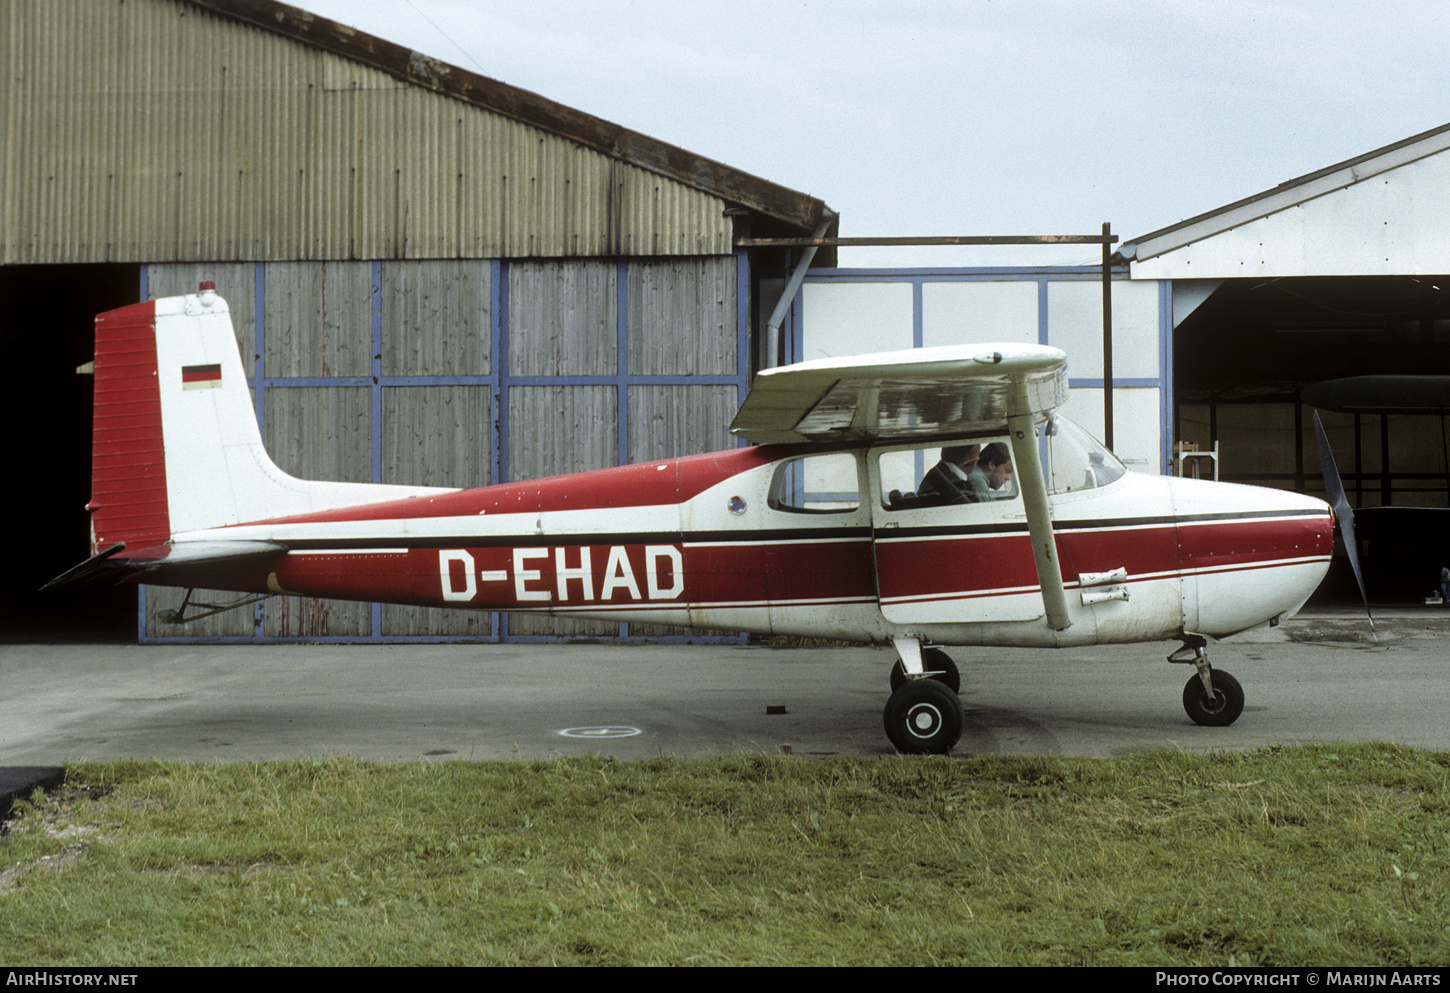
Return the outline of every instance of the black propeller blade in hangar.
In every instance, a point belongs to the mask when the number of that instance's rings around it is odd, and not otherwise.
[[[1354,528],[1354,511],[1348,502],[1326,434],[1316,410],[1314,417],[1316,437],[1327,495],[1335,516],[1351,567],[1360,591],[1365,610],[1373,634],[1377,637],[1358,554],[1358,548]]]

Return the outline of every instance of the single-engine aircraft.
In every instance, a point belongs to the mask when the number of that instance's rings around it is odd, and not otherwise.
[[[1278,490],[1136,474],[1055,410],[1067,400],[1066,356],[1052,347],[1015,344],[962,345],[814,361],[760,372],[731,428],[754,447],[473,489],[303,481],[281,472],[265,452],[225,302],[206,281],[197,294],[144,302],[99,315],[96,325],[91,557],[48,585],[108,578],[165,585],[645,622],[891,644],[898,655],[883,719],[889,740],[904,753],[945,753],[958,741],[963,720],[958,669],[942,645],[1056,648],[1175,639],[1184,643],[1169,659],[1197,666],[1182,695],[1189,717],[1203,725],[1229,725],[1243,711],[1244,693],[1234,677],[1208,664],[1207,641],[1291,616],[1325,575],[1333,548],[1333,516],[1324,501]],[[990,487],[950,494],[920,485],[945,448],[962,463],[992,464]]]

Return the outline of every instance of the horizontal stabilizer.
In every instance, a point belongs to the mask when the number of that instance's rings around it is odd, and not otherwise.
[[[43,586],[42,591],[64,586],[103,582],[117,583],[144,580],[150,573],[225,562],[230,564],[281,557],[288,551],[287,545],[265,541],[213,541],[154,546],[132,551],[126,550],[124,543],[117,543],[60,575]]]
[[[108,561],[125,548],[124,542],[118,542],[94,555],[49,581],[40,588],[43,591],[71,585],[84,585],[98,580],[116,567]]]
[[[965,433],[1000,429],[1010,417],[1053,410],[1067,400],[1066,356],[1061,350],[1041,345],[983,344],[918,349],[814,361],[762,371],[732,424],[731,433],[759,443],[888,439]]]

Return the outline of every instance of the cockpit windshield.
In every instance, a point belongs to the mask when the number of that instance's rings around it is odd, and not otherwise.
[[[1104,486],[1123,476],[1127,469],[1111,452],[1079,426],[1064,417],[1054,414],[1043,425],[1039,438],[1048,491],[1053,494],[1072,492]]]

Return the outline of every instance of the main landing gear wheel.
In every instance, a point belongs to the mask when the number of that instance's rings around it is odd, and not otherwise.
[[[896,748],[907,754],[946,754],[960,738],[963,721],[962,706],[955,693],[942,683],[930,678],[920,678],[907,681],[894,691],[887,703],[883,715],[886,734]]]
[[[954,660],[942,650],[937,648],[926,648],[922,653],[924,666],[930,677],[946,686],[954,693],[960,692],[960,674]],[[897,690],[908,681],[902,660],[898,658],[890,672],[890,686],[893,691]]]
[[[1199,675],[1193,675],[1185,686],[1183,694],[1183,703],[1188,716],[1197,724],[1207,726],[1229,726],[1242,714],[1244,706],[1244,692],[1238,681],[1231,674],[1215,668],[1210,675],[1216,693],[1210,698]]]

